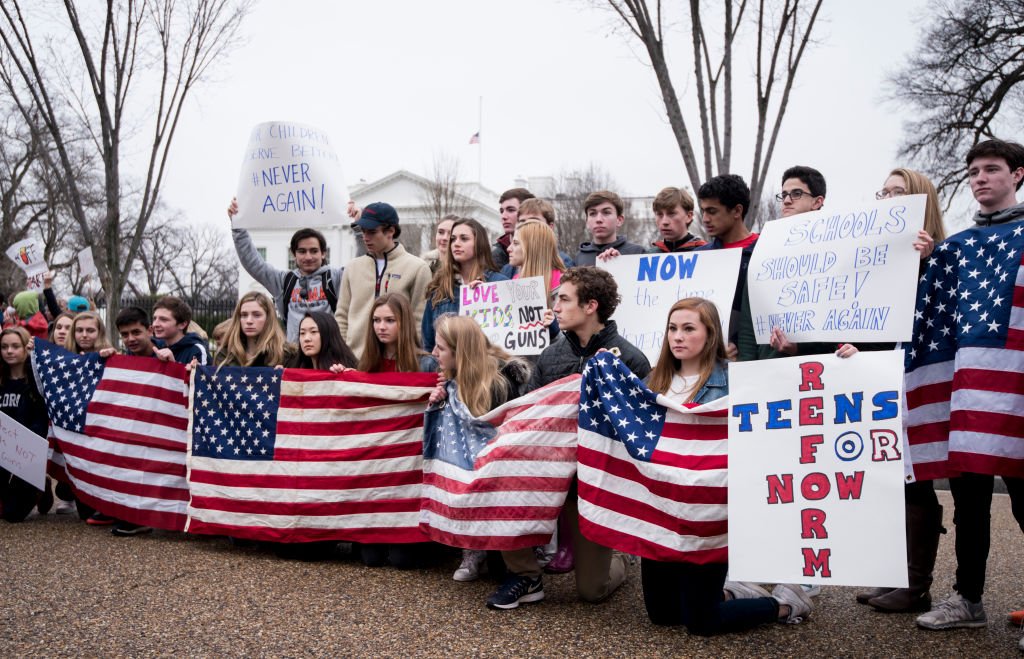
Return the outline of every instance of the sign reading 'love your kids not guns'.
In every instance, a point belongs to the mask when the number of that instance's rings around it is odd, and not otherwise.
[[[287,228],[320,227],[347,223],[348,190],[345,184],[339,157],[327,135],[319,129],[299,123],[276,121],[257,125],[252,131],[242,164],[237,193],[239,212],[233,221],[234,228]]]

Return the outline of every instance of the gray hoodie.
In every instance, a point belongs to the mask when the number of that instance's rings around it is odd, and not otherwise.
[[[980,226],[990,226],[994,224],[1001,224],[1024,219],[1024,204],[1019,204],[991,213],[984,214],[979,211],[973,218],[975,223]]]

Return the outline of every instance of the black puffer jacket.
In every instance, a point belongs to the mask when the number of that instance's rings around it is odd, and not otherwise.
[[[514,358],[501,365],[500,373],[509,385],[508,389],[497,387],[492,387],[492,410],[508,401],[523,395],[529,391],[528,385],[531,375],[531,365],[521,358]]]
[[[641,379],[646,378],[651,369],[648,359],[641,351],[618,334],[616,322],[608,321],[603,330],[593,336],[585,347],[581,346],[575,333],[566,331],[550,346],[543,351],[538,360],[528,390],[533,390],[574,373],[581,373],[587,361],[601,349],[605,349],[614,353]]]

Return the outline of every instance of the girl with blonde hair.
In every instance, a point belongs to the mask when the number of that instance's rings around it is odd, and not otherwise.
[[[517,225],[509,250],[509,264],[519,269],[514,278],[540,276],[544,278],[545,290],[548,294],[548,306],[551,306],[551,293],[559,287],[561,275],[566,268],[558,253],[557,243],[553,230],[546,224],[535,220],[530,220]]]
[[[104,322],[99,314],[93,311],[85,311],[79,313],[72,319],[71,326],[66,336],[64,346],[68,350],[80,354],[99,351],[113,347],[108,337]]]
[[[281,366],[294,352],[294,347],[286,342],[285,335],[277,320],[274,304],[268,296],[257,291],[250,291],[240,298],[232,315],[223,343],[219,348],[215,361],[218,366]]]

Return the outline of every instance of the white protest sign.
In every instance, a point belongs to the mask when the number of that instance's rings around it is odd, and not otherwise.
[[[93,275],[98,276],[98,270],[95,264],[91,248],[90,247],[86,247],[78,253],[78,258],[80,273],[83,277],[85,277]]]
[[[898,351],[861,352],[846,360],[830,354],[730,364],[729,473],[729,579],[762,583],[826,584],[856,586],[907,587],[904,499],[904,444],[901,419],[903,353]]]
[[[28,290],[42,291],[44,287],[43,279],[48,269],[43,256],[43,246],[37,239],[29,238],[13,244],[7,249],[6,254],[24,273],[27,279],[27,286]]]
[[[690,297],[703,297],[713,302],[717,307],[723,326],[723,335],[727,335],[741,260],[741,249],[722,249],[696,252],[618,256],[608,261],[598,261],[597,266],[610,272],[616,281],[622,300],[612,318],[616,323],[620,334],[643,352],[653,365],[657,360],[663,340],[669,308],[679,300]]]
[[[924,223],[926,195],[910,195],[878,201],[839,211],[825,210],[775,220],[765,224],[752,254],[747,273],[752,320],[758,344],[768,344],[773,326],[777,326],[795,343],[813,341],[841,343],[907,341],[911,336],[920,254],[911,247]]]
[[[47,440],[22,425],[10,416],[0,412],[0,466],[26,482],[41,490],[45,488],[45,476],[49,445]]]
[[[252,131],[242,164],[237,193],[239,212],[232,222],[235,228],[297,228],[336,225],[347,221],[348,190],[345,184],[339,158],[326,134],[316,128],[298,123],[275,121],[257,125]]]
[[[464,285],[459,288],[459,315],[472,317],[481,327],[491,343],[515,355],[538,355],[550,344],[549,328],[541,322],[543,314],[547,307],[547,296],[543,277],[529,277],[520,279],[483,283],[473,288]]]

